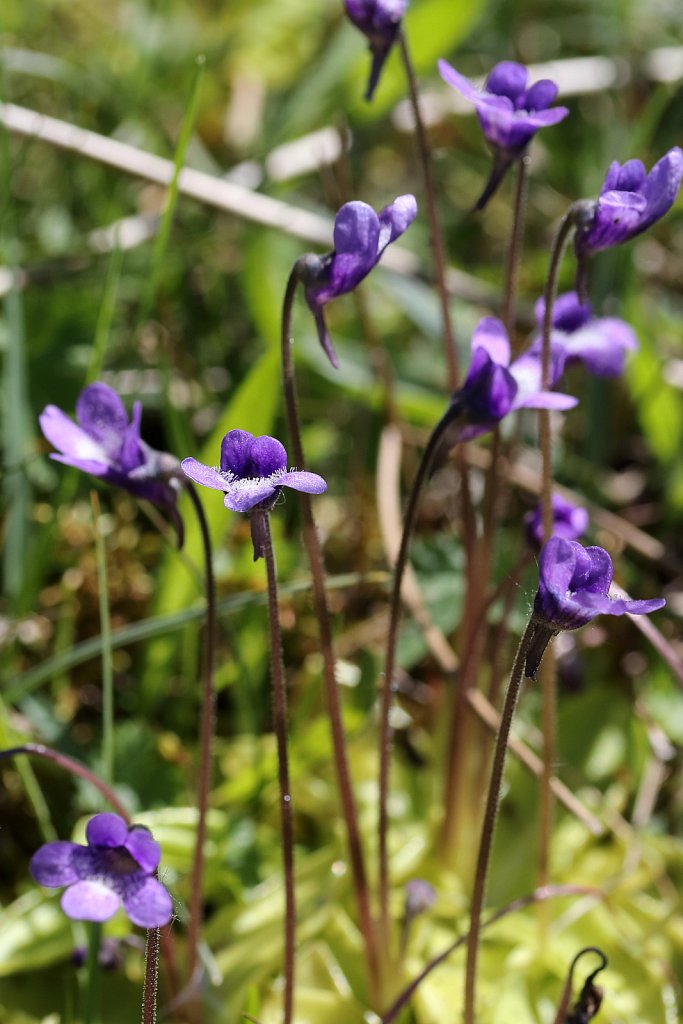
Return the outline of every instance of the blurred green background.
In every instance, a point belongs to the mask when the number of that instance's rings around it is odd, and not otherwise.
[[[0,350],[2,361],[2,561],[5,597],[0,612],[3,688],[1,746],[31,737],[99,766],[101,631],[90,480],[47,459],[36,418],[48,401],[70,412],[85,381],[97,377],[144,405],[143,435],[153,446],[216,463],[220,438],[232,426],[286,438],[279,382],[279,315],[288,269],[312,243],[167,190],[87,157],[0,130]],[[362,100],[369,63],[365,42],[333,0],[234,0],[230,3],[3,1],[0,16],[1,98],[328,217],[350,197],[381,207],[406,190],[423,195],[398,54],[392,53],[372,105]],[[552,878],[603,887],[608,903],[562,901],[544,944],[533,911],[500,925],[483,958],[482,1021],[550,1022],[568,962],[582,943],[604,945],[612,962],[603,1017],[610,1022],[672,1024],[682,1006],[683,918],[680,914],[683,708],[679,686],[631,625],[619,621],[574,636],[561,701],[559,773],[607,825],[600,840],[559,811]],[[434,64],[443,55],[468,76],[482,75],[499,59],[553,62],[572,116],[534,141],[520,301],[519,339],[526,335],[543,282],[554,228],[571,200],[596,194],[609,162],[639,156],[649,165],[683,138],[683,10],[676,2],[467,2],[413,0],[404,22],[429,117],[441,217],[451,266],[466,273],[452,302],[463,368],[476,320],[499,309],[502,265],[510,223],[511,179],[481,216],[470,214],[491,160],[474,117],[454,112]],[[331,485],[316,505],[328,566],[354,775],[369,842],[375,818],[374,707],[386,619],[387,565],[374,502],[379,438],[392,399],[402,428],[406,486],[425,437],[446,403],[438,308],[432,289],[426,218],[423,213],[400,244],[415,253],[420,270],[409,278],[380,266],[359,292],[327,308],[341,370],[327,366],[302,302],[295,315],[295,348],[307,460]],[[636,328],[641,346],[620,382],[570,376],[581,403],[558,444],[557,480],[655,539],[649,550],[598,520],[591,537],[619,556],[618,581],[639,597],[664,592],[670,604],[657,625],[680,652],[683,480],[683,224],[679,202],[667,219],[630,245],[593,261],[589,288],[597,312],[623,316]],[[242,1010],[276,1021],[281,954],[278,833],[262,564],[252,564],[247,519],[226,513],[218,496],[206,493],[221,596],[218,760],[207,883],[211,1021],[235,1020]],[[202,593],[199,539],[188,505],[185,553],[124,494],[101,493],[108,556],[117,712],[116,777],[122,796],[162,842],[170,887],[185,900],[192,843],[192,787]],[[282,586],[286,661],[289,669],[301,900],[299,1021],[362,1021],[364,980],[344,857],[320,682],[320,660],[294,498],[273,516]],[[77,970],[64,967],[75,941],[54,897],[35,890],[26,861],[50,829],[67,839],[81,816],[99,807],[96,795],[44,766],[2,768],[0,851],[0,1021],[15,1024],[77,1020]],[[463,927],[469,879],[438,872],[423,808],[440,792],[434,737],[445,685],[418,629],[406,623],[399,657],[411,680],[400,723],[396,774],[394,896],[398,917],[404,881],[420,873],[437,883],[439,902],[413,932],[405,981]],[[449,633],[459,620],[464,584],[450,469],[426,504],[413,557],[432,616]],[[512,762],[489,900],[499,905],[533,888],[537,784]],[[424,987],[405,1019],[427,1024],[452,1017],[462,987],[462,961],[456,957]],[[125,966],[105,979],[108,1023],[139,1013],[140,950],[125,946]],[[496,580],[508,573],[521,546],[519,522],[533,498],[512,487],[496,547]],[[520,629],[536,585],[532,568],[522,577],[511,625]],[[534,743],[539,697],[530,691],[522,709],[521,733]],[[661,771],[646,818],[632,823],[644,781]],[[521,440],[536,444],[532,419],[522,423]],[[572,287],[573,264],[566,259],[562,287]]]

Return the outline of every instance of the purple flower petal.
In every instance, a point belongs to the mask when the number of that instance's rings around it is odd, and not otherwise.
[[[149,877],[132,891],[123,895],[123,906],[126,913],[132,922],[140,927],[149,928],[163,927],[172,919],[173,907],[170,895],[162,884],[153,877]]]
[[[485,88],[487,92],[506,97],[514,102],[520,94],[525,90],[528,74],[527,68],[518,63],[510,61],[503,61],[494,66],[487,78]]]
[[[125,822],[119,815],[109,812],[105,812],[96,815],[88,821],[86,828],[86,838],[90,846],[115,847],[123,846],[128,835],[128,828]]]
[[[144,871],[150,874],[156,870],[161,858],[161,847],[154,839],[149,830],[143,826],[133,826],[128,830],[128,834],[123,845]]]
[[[77,465],[77,460],[105,466],[109,464],[108,456],[102,445],[93,438],[81,427],[75,424],[64,412],[54,405],[47,405],[39,417],[39,423],[42,431],[47,440],[65,456],[70,460],[68,464]],[[62,458],[57,461],[67,461]]]
[[[241,479],[235,480],[228,484],[224,485],[225,494],[224,501],[225,507],[232,511],[247,512],[256,505],[276,494],[278,477],[264,480],[258,479]]]
[[[67,916],[75,920],[86,920],[96,922],[102,922],[112,917],[118,909],[120,904],[119,896],[102,881],[94,880],[84,880],[71,885],[63,894],[61,900],[62,909]]]
[[[278,486],[286,486],[301,492],[316,494],[324,493],[327,489],[327,483],[320,475],[306,471],[298,471],[294,470],[286,473],[279,477],[277,481]]]
[[[524,109],[531,111],[541,111],[545,110],[555,102],[558,94],[558,88],[556,84],[550,80],[543,79],[538,81],[527,90],[523,100]]]
[[[378,258],[389,244],[402,235],[413,222],[417,214],[417,203],[415,197],[410,194],[400,196],[392,203],[382,209],[378,217],[380,228],[377,251]]]
[[[373,266],[377,253],[380,228],[378,214],[367,204],[360,201],[352,201],[343,205],[336,215],[333,236],[335,253],[352,255],[362,262],[370,262]]]
[[[251,449],[251,463],[249,470],[249,476],[268,477],[285,468],[287,464],[287,453],[280,441],[267,435],[263,435],[254,439],[253,445]]]
[[[510,362],[510,344],[508,335],[503,323],[498,318],[486,317],[480,320],[473,333],[471,344],[473,350],[480,348],[484,349],[495,363],[507,367]]]
[[[76,414],[79,423],[89,435],[101,444],[110,459],[117,459],[121,450],[122,438],[128,427],[128,417],[124,406],[119,396],[112,388],[100,382],[96,382],[85,388],[79,396],[76,407]]]
[[[587,216],[586,221],[578,226],[575,238],[575,250],[580,263],[586,256],[626,241],[645,230],[664,215],[673,204],[683,179],[683,150],[674,146],[646,175],[644,166],[636,159],[621,166],[614,162],[608,170],[599,198],[592,208],[592,216]]]
[[[475,87],[470,80],[461,74],[446,61],[441,58],[437,64],[438,70],[441,77],[447,84],[454,88],[459,92],[467,99],[474,103],[478,102],[482,97],[482,92]]]
[[[231,473],[238,477],[251,475],[251,452],[254,441],[254,435],[247,431],[236,429],[229,431],[224,437],[221,444],[220,469],[224,472]]]
[[[79,873],[74,863],[74,853],[79,847],[74,843],[62,841],[54,841],[46,844],[37,850],[31,859],[29,869],[34,879],[40,884],[47,887],[60,887],[78,881]]]
[[[589,524],[589,516],[586,509],[567,500],[557,494],[553,494],[551,499],[552,509],[552,525],[551,536],[557,536],[567,540],[577,540],[587,531]],[[533,510],[525,516],[524,523],[527,539],[533,546],[540,547],[544,541],[543,510],[540,501]]]
[[[181,468],[184,474],[196,483],[217,490],[224,491],[227,485],[226,476],[214,468],[202,464],[192,457],[188,457],[181,462]]]

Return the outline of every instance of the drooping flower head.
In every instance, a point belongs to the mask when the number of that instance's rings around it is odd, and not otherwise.
[[[142,409],[140,402],[134,402],[131,421],[118,394],[106,384],[97,381],[83,389],[76,403],[76,423],[55,405],[47,405],[38,419],[45,438],[60,452],[51,456],[54,460],[70,465],[151,502],[166,511],[171,517],[178,534],[182,539],[182,525],[177,509],[177,499],[179,488],[179,461],[169,454],[152,449],[140,436]]]
[[[577,540],[588,530],[589,518],[587,510],[562,497],[558,494],[553,494],[551,499],[553,524],[551,534],[568,540]],[[527,538],[530,544],[536,548],[540,548],[543,543],[544,536],[542,503],[539,502],[532,511],[525,516],[524,525]]]
[[[276,439],[267,435],[257,437],[246,431],[234,429],[224,436],[221,447],[219,468],[209,467],[192,458],[185,458],[181,464],[182,471],[195,483],[224,492],[224,505],[232,511],[249,512],[256,509],[268,511],[273,507],[283,486],[313,495],[323,493],[327,488],[326,480],[314,473],[297,470],[287,470],[287,453],[283,445]],[[252,516],[252,539],[254,543],[254,560],[263,557],[263,540],[258,531],[259,518]]]
[[[397,37],[403,16],[408,6],[408,0],[344,0],[347,15],[352,23],[367,37],[372,58],[371,71],[365,97],[368,101],[372,99],[382,68]]]
[[[556,355],[555,370],[562,374],[564,366],[579,362],[592,374],[607,377],[618,376],[623,372],[627,353],[638,348],[635,332],[625,321],[614,317],[594,317],[590,302],[582,302],[575,290],[558,296],[553,305],[551,345]],[[540,297],[535,306],[537,326],[542,331],[545,307],[545,300]],[[541,352],[541,339],[539,335],[532,344],[532,351]],[[559,377],[553,377],[553,384],[557,383]]]
[[[510,341],[502,321],[492,317],[481,319],[472,336],[472,359],[468,373],[462,387],[452,396],[450,411],[453,427],[449,433],[449,444],[472,439],[491,430],[508,414],[520,408],[540,408],[565,411],[578,403],[574,396],[543,390],[541,384],[541,361],[539,355],[528,352],[511,362]]]
[[[683,179],[683,151],[678,147],[674,147],[658,161],[648,174],[642,162],[636,158],[621,165],[615,161],[609,168],[597,200],[584,202],[578,205],[578,220],[574,243],[580,266],[589,255],[620,244],[643,232],[666,213],[674,203]]]
[[[558,91],[556,84],[550,80],[542,79],[527,88],[528,74],[527,68],[515,62],[505,61],[496,64],[490,72],[483,89],[479,89],[443,59],[438,64],[439,73],[445,82],[474,104],[485,138],[493,150],[495,158],[492,175],[475,208],[482,209],[497,188],[510,165],[522,157],[534,135],[540,128],[557,124],[567,116],[570,111],[565,107],[553,107]]]
[[[611,599],[608,595],[613,576],[613,566],[609,554],[601,547],[584,547],[578,542],[555,536],[549,539],[541,551],[539,562],[539,586],[534,602],[532,620],[534,628],[525,667],[526,675],[534,679],[543,654],[550,640],[560,631],[577,629],[585,625],[598,615],[648,614],[662,608],[666,602],[662,599],[638,600]]]
[[[67,887],[61,898],[61,906],[67,916],[73,919],[102,922],[112,917],[123,903],[124,911],[133,923],[145,928],[159,928],[171,920],[173,910],[171,898],[166,889],[154,876],[162,851],[147,828],[139,825],[127,826],[122,818],[112,813],[100,813],[91,818],[86,827],[87,846],[63,841],[49,842],[41,847],[31,859],[30,870],[37,883],[50,888]]]
[[[405,232],[415,218],[417,209],[415,197],[408,194],[399,197],[377,214],[368,204],[355,200],[342,206],[336,215],[334,229],[334,250],[322,256],[310,254],[301,258],[298,263],[307,303],[315,319],[321,345],[334,367],[338,368],[338,361],[324,320],[324,307],[327,302],[353,290],[376,265],[387,246]]]

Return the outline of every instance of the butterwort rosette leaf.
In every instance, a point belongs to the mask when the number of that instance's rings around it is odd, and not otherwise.
[[[38,419],[43,435],[57,450],[52,459],[75,467],[112,485],[124,489],[135,496],[147,500],[168,513],[182,542],[182,526],[177,507],[177,501],[180,485],[180,464],[174,456],[151,448],[140,436],[142,409],[141,402],[134,402],[131,420],[118,393],[102,382],[94,382],[81,392],[76,403],[76,423],[55,405],[47,405]]]
[[[528,87],[528,69],[517,62],[505,61],[495,64],[487,78],[484,86],[481,90],[444,60],[439,60],[438,67],[441,78],[474,105],[484,136],[494,153],[494,165],[490,179],[476,205],[476,209],[482,209],[498,187],[509,167],[523,156],[537,131],[560,122],[570,113],[566,107],[553,106],[558,94],[558,86],[549,79],[540,80]]]
[[[635,332],[625,321],[614,317],[595,317],[590,302],[581,300],[575,290],[558,296],[553,305],[552,315],[551,346],[555,354],[552,383],[556,384],[565,366],[580,363],[592,374],[605,377],[619,376],[623,371],[628,353],[637,349],[638,345]],[[536,302],[535,311],[537,326],[541,331],[544,319],[545,302],[543,297]],[[541,353],[541,336],[534,340],[531,351]]]
[[[587,531],[589,524],[589,515],[586,509],[564,498],[558,494],[553,494],[551,499],[552,513],[552,526],[551,535],[560,537],[567,540],[578,540]],[[527,539],[533,548],[540,548],[543,543],[544,536],[542,503],[539,502],[525,517],[524,524]]]
[[[543,389],[541,383],[542,370],[540,356],[529,352],[512,361],[509,338],[502,321],[492,317],[486,317],[480,321],[472,336],[472,357],[468,373],[463,385],[452,397],[448,415],[451,421],[448,437],[449,446],[464,440],[470,440],[491,430],[508,414],[521,408],[540,408],[562,410],[573,408],[578,400],[572,396]]]
[[[121,905],[132,923],[144,928],[158,928],[170,922],[173,911],[171,897],[166,889],[154,876],[160,861],[161,849],[146,827],[138,825],[128,826],[120,816],[112,813],[100,813],[91,818],[86,827],[87,846],[63,841],[48,842],[33,855],[29,869],[37,883],[50,888],[66,887],[61,899],[61,906],[67,916],[75,920],[102,922],[112,917]]]
[[[343,0],[346,12],[351,22],[367,37],[372,59],[371,69],[365,99],[371,100],[385,62],[400,30],[402,18],[408,6],[408,0]]]
[[[339,365],[324,319],[324,306],[333,299],[351,291],[366,277],[378,262],[386,247],[404,233],[418,214],[415,196],[408,194],[397,198],[377,214],[373,208],[361,201],[352,201],[341,207],[336,216],[333,237],[335,250],[322,256],[310,254],[298,260],[300,279],[304,287],[307,304],[313,314],[322,347],[335,368]]]
[[[287,470],[287,452],[279,440],[267,435],[257,437],[246,431],[234,428],[222,439],[219,468],[210,467],[192,458],[185,458],[181,464],[182,471],[197,484],[224,492],[225,507],[237,512],[268,511],[272,509],[283,487],[311,494],[322,494],[327,488],[327,482],[317,474],[301,470]],[[263,557],[263,540],[259,531],[260,517],[252,515],[251,519],[254,548],[254,560]]]
[[[598,615],[650,614],[666,605],[664,599],[637,600],[613,599],[608,596],[613,577],[613,566],[609,553],[600,547],[584,547],[578,542],[555,536],[546,541],[539,558],[539,586],[535,597],[532,616],[533,629],[526,661],[525,672],[528,677],[535,679],[542,656],[550,640],[561,631],[581,628]]]

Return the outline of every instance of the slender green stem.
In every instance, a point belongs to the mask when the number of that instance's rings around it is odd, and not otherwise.
[[[160,929],[156,928],[147,930],[145,954],[145,971],[143,993],[142,1016],[142,1024],[156,1024],[157,1018],[157,1007],[160,949]]]
[[[423,487],[427,480],[441,442],[454,417],[453,407],[449,407],[432,432],[422,456],[407,502],[399,551],[394,568],[392,591],[390,601],[384,679],[380,705],[379,736],[378,860],[380,927],[380,939],[384,948],[389,949],[389,939],[388,804],[388,798],[392,737],[390,714],[394,684],[393,680],[401,609],[401,589],[408,558],[409,545],[415,525]]]
[[[294,876],[294,852],[293,823],[288,758],[287,723],[287,699],[278,603],[276,567],[268,514],[260,509],[251,513],[262,517],[262,529],[264,556],[266,563],[273,694],[274,724],[278,754],[278,773],[279,777],[285,899],[284,958],[284,1024],[292,1024],[295,966],[295,942],[296,914]]]
[[[373,997],[379,993],[379,951],[371,912],[368,881],[348,760],[340,699],[335,674],[335,660],[329,611],[327,602],[323,556],[313,516],[311,498],[302,492],[299,497],[302,514],[304,543],[310,567],[315,611],[318,623],[322,656],[325,693],[333,747],[333,756],[347,838],[352,877],[360,927],[364,941],[370,989]],[[281,339],[283,383],[289,434],[295,464],[301,468],[305,467],[305,461],[300,429],[296,385],[292,351],[292,322],[293,306],[299,279],[299,265],[295,264],[289,276],[283,302]]]
[[[101,1018],[100,1003],[100,974],[99,955],[101,940],[101,923],[91,923],[89,929],[89,936],[88,953],[86,966],[87,974],[87,981],[85,993],[84,1018],[84,1024],[98,1024]]]
[[[0,760],[20,755],[37,756],[50,760],[74,776],[83,779],[92,785],[103,795],[114,811],[130,825],[130,819],[127,809],[120,801],[110,785],[80,762],[70,756],[54,750],[41,744],[29,743],[0,751]]]
[[[451,319],[446,274],[445,248],[436,205],[436,192],[433,175],[431,154],[428,139],[420,109],[417,82],[404,31],[399,29],[398,37],[401,55],[406,75],[415,124],[417,144],[424,186],[437,291],[440,303],[443,323],[443,337],[448,377],[448,385],[451,393],[458,387],[458,376],[457,348]]]
[[[518,166],[511,234],[506,257],[504,280],[503,322],[510,337],[515,328],[518,276],[522,245],[528,174],[529,157],[525,154],[518,162]]]
[[[210,532],[201,501],[193,484],[188,481],[187,490],[198,520],[204,554],[206,597],[207,601],[202,693],[199,730],[199,759],[197,785],[197,828],[190,887],[188,939],[188,967],[189,983],[193,988],[198,963],[201,938],[202,904],[202,890],[208,806],[211,785],[213,744],[216,721],[216,696],[214,682],[214,670],[216,639],[216,593]],[[197,1021],[201,1016],[201,1009],[197,1007]]]
[[[98,579],[100,626],[102,641],[102,756],[103,774],[107,783],[112,784],[114,779],[114,702],[113,665],[111,635],[111,623],[109,603],[107,557],[98,494],[92,490],[91,495],[95,537]]]
[[[557,291],[559,272],[562,257],[575,223],[576,210],[572,205],[565,215],[560,225],[552,247],[549,269],[544,292],[544,315],[542,329],[542,389],[551,388],[551,340],[553,307]],[[540,443],[543,467],[542,472],[542,499],[544,536],[546,540],[552,534],[552,458],[550,424],[550,414],[548,410],[539,410],[540,430]]]
[[[487,879],[511,726],[523,679],[526,655],[533,628],[529,622],[519,645],[512,668],[498,732],[478,851],[471,907],[470,926],[467,943],[467,953],[465,983],[464,1024],[474,1024],[477,963],[481,925]]]

